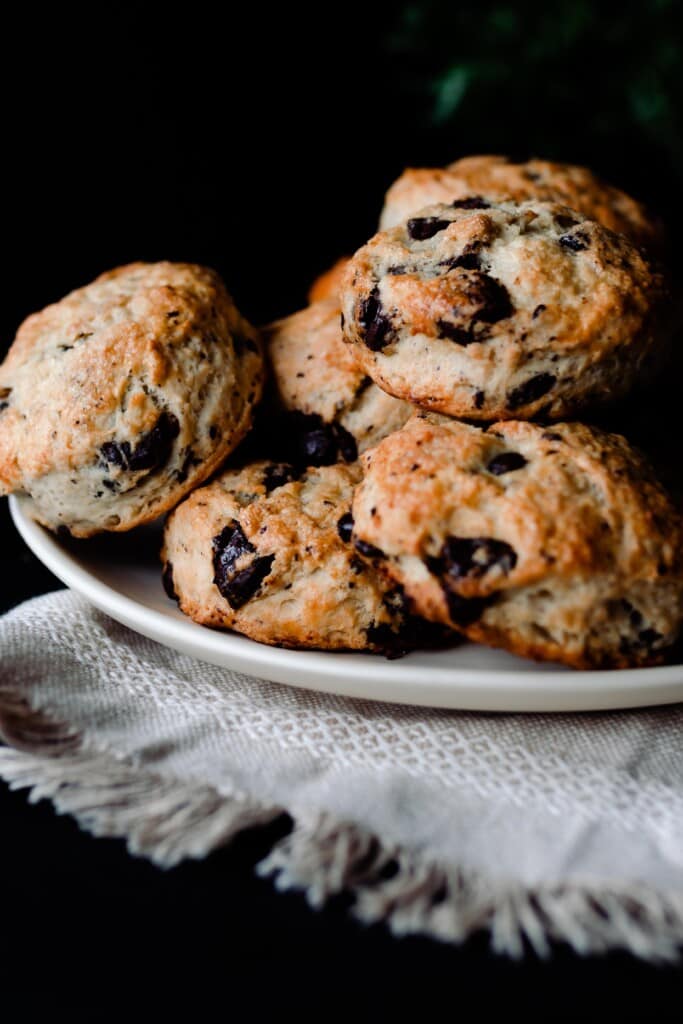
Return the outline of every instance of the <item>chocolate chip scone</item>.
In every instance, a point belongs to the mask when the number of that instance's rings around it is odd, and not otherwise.
[[[625,395],[666,350],[666,291],[663,279],[627,239],[561,205],[532,200],[521,203],[475,198],[427,208],[401,225],[379,233],[354,255],[346,270],[342,288],[343,332],[360,366],[383,390],[421,407],[459,417],[486,420],[543,416],[558,419]]]
[[[330,463],[340,458],[352,461],[365,449],[405,423],[413,411],[413,407],[389,395],[374,384],[357,364],[352,352],[342,339],[340,307],[335,298],[318,302],[265,328],[264,333],[278,403],[284,409],[296,415],[278,423],[279,442],[288,437],[291,451],[283,449],[282,454],[306,465]]]
[[[524,422],[500,422],[486,430],[423,413],[362,457],[366,474],[353,499],[353,535],[357,550],[402,585],[421,615],[457,628],[472,639],[526,656],[559,661],[578,668],[643,666],[661,661],[678,636],[683,612],[683,524],[646,463],[623,438],[576,423],[546,427]]]
[[[360,465],[339,465],[310,469],[298,475],[293,467],[264,461],[224,473],[209,485],[194,492],[170,516],[165,529],[163,581],[168,594],[178,600],[181,610],[199,623],[234,630],[260,642],[288,647],[365,650],[397,654],[422,642],[430,635],[429,625],[413,617],[401,588],[387,580],[359,558],[351,544],[350,506],[354,487],[360,478]]]
[[[82,538],[104,530],[125,531],[165,512],[218,467],[246,432],[262,389],[263,361],[259,334],[241,317],[216,273],[190,264],[135,263],[107,273],[24,321],[0,371],[0,493],[23,491],[31,495],[33,516],[51,529],[65,528]]]
[[[625,234],[634,243],[655,251],[661,249],[663,242],[663,230],[660,222],[640,203],[622,191],[606,183],[585,167],[534,159],[523,162],[515,162],[504,156],[475,156],[461,159],[444,168],[407,169],[389,188],[380,220],[380,228],[385,229],[397,225],[425,206],[450,202],[477,195],[512,199],[519,202],[532,199],[562,203],[616,232]]]

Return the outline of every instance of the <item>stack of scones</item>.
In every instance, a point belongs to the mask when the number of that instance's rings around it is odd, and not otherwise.
[[[671,657],[683,621],[683,535],[680,511],[645,458],[614,427],[629,433],[628,396],[642,406],[670,359],[677,318],[663,269],[663,229],[639,203],[581,167],[536,160],[518,164],[503,157],[469,157],[442,169],[407,170],[388,190],[377,235],[314,282],[308,307],[258,331],[243,319],[215,272],[190,264],[133,264],[108,273],[24,321],[0,371],[0,492],[29,494],[31,515],[50,529],[80,538],[137,527],[167,512],[162,557],[165,590],[194,621],[285,647],[374,651],[391,655],[464,637],[519,654],[587,669],[655,665]]]

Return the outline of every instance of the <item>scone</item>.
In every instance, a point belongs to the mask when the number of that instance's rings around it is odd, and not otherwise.
[[[634,243],[656,251],[661,248],[663,240],[662,226],[641,204],[622,191],[606,183],[585,167],[534,159],[523,162],[515,162],[504,156],[475,156],[461,159],[444,168],[407,169],[389,188],[380,220],[380,229],[390,228],[400,223],[425,206],[477,196],[505,198],[521,201],[535,199],[562,203],[616,232],[625,234]]]
[[[623,397],[666,350],[666,293],[663,279],[629,241],[561,205],[533,200],[521,203],[473,199],[425,208],[405,223],[378,234],[354,255],[345,272],[341,298],[344,336],[361,368],[384,390],[410,403],[457,417],[479,420],[571,417],[587,407]]]
[[[421,615],[458,628],[471,639],[530,657],[560,661],[578,668],[639,666],[659,663],[678,637],[683,611],[683,530],[680,517],[643,460],[622,437],[575,423],[546,427],[524,422],[500,422],[486,430],[423,413],[363,456],[365,475],[353,502],[353,534],[358,552],[402,586]]]
[[[433,632],[427,624],[414,619],[401,589],[359,559],[351,544],[350,509],[353,489],[360,478],[359,465],[337,465],[312,469],[298,475],[292,466],[259,461],[239,470],[226,472],[209,485],[194,492],[170,516],[165,529],[163,582],[168,594],[178,600],[181,610],[199,623],[234,630],[260,642],[288,647],[365,650],[399,654],[421,642]]]
[[[315,279],[308,292],[308,300],[310,304],[329,299],[338,299],[339,289],[343,274],[350,257],[342,257],[335,262],[329,269]]]
[[[0,493],[23,491],[32,496],[32,515],[51,529],[67,528],[74,536],[86,537],[103,530],[124,531],[150,520],[169,509],[220,465],[246,432],[262,389],[263,361],[259,334],[241,317],[217,274],[197,265],[164,263],[135,263],[107,273],[24,321],[0,371]]]
[[[272,371],[272,380],[280,408],[297,414],[278,425],[276,444],[289,435],[290,451],[283,450],[282,454],[308,465],[345,458],[350,462],[362,451],[405,423],[413,411],[412,406],[391,396],[376,386],[357,364],[352,352],[342,339],[340,307],[335,298],[318,302],[264,329],[266,348]],[[298,460],[296,454],[297,445],[300,451]]]

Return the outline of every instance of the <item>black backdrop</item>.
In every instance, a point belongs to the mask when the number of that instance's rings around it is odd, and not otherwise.
[[[259,323],[301,307],[310,280],[342,253],[351,251],[374,230],[384,189],[406,164],[445,162],[471,151],[521,150],[592,163],[617,182],[637,189],[677,224],[675,164],[646,133],[601,134],[586,118],[591,70],[566,54],[556,70],[563,86],[557,109],[550,108],[542,82],[516,93],[490,91],[445,122],[434,123],[423,85],[429,45],[404,53],[387,42],[400,4],[350,5],[306,12],[293,7],[222,13],[195,4],[179,16],[162,10],[144,26],[137,10],[120,6],[50,22],[29,11],[24,26],[3,35],[4,278],[0,314],[0,348],[8,345],[21,318],[108,268],[133,259],[173,259],[203,262],[219,269],[246,315]],[[560,949],[551,964],[514,965],[487,955],[485,938],[473,939],[461,953],[418,938],[395,943],[381,927],[365,930],[349,922],[343,904],[313,915],[298,895],[277,895],[251,872],[269,837],[255,834],[206,860],[165,874],[128,857],[119,842],[92,840],[45,804],[33,809],[3,786],[0,790],[0,862],[5,880],[0,949],[6,979],[20,966],[68,969],[72,984],[62,1006],[78,1002],[84,976],[99,978],[110,992],[141,973],[162,993],[184,982],[220,987],[228,975],[280,979],[273,988],[258,982],[253,995],[288,1002],[316,979],[340,994],[372,981],[383,1001],[429,978],[420,998],[444,991],[454,1008],[473,996],[481,1008],[509,1003],[555,1012],[560,991],[565,1009],[595,1007],[598,996],[625,1006],[665,1006],[679,979],[673,970],[649,968],[623,955],[583,962]],[[3,609],[57,584],[25,549],[10,526],[4,501],[0,506],[4,566],[0,596]],[[595,42],[602,74],[623,74],[620,52]],[[482,37],[479,3],[460,5]],[[467,49],[467,37],[454,39],[452,46]]]

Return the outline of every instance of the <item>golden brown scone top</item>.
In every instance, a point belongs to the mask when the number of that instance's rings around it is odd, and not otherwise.
[[[486,431],[430,414],[421,414],[362,457],[365,475],[353,503],[354,535],[375,554],[375,562],[404,586],[422,615],[460,627],[470,638],[531,656],[556,659],[579,667],[655,663],[678,633],[683,605],[683,526],[678,513],[642,458],[622,438],[577,423],[548,426],[513,421],[495,424]],[[623,635],[609,635],[622,618]]]
[[[663,231],[661,223],[648,212],[645,206],[624,192],[605,182],[586,167],[537,159],[517,163],[504,156],[485,155],[462,158],[443,168],[408,168],[393,184],[387,193],[380,223],[381,228],[393,227],[422,207],[436,203],[447,203],[473,194],[518,200],[537,199],[562,203],[597,221],[611,230],[624,234],[637,244],[656,251],[662,247]]]

